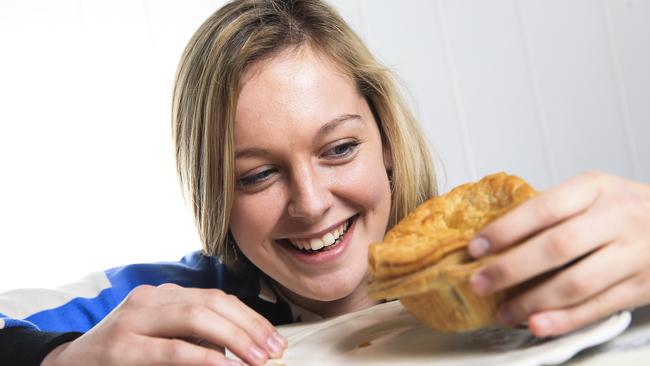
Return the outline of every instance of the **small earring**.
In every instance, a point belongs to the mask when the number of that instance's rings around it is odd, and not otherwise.
[[[231,234],[229,230],[227,234],[226,245],[229,246],[231,251],[232,251],[232,255],[234,259],[233,262],[237,262],[238,260],[238,251],[237,246],[234,239]]]
[[[234,262],[237,262],[238,260],[238,250],[236,245],[233,240],[232,242],[231,240],[231,244],[234,258]]]

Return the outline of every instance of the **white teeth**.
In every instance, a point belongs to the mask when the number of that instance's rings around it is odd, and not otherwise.
[[[338,241],[348,228],[348,223],[347,221],[335,229],[319,238],[305,239],[300,239],[288,240],[292,245],[300,249],[305,250],[310,250],[315,251],[328,246],[332,245]]]
[[[323,241],[321,239],[315,238],[310,240],[311,249],[313,250],[317,250],[322,248],[324,245]]]

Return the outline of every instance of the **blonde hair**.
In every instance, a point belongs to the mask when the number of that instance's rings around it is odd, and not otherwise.
[[[392,160],[392,197],[389,228],[426,199],[436,194],[436,181],[430,154],[425,140],[414,118],[400,97],[390,72],[378,63],[360,39],[331,7],[319,0],[234,0],[221,7],[202,24],[190,40],[181,58],[176,77],[173,96],[172,127],[178,173],[185,199],[191,204],[204,251],[207,255],[220,256],[224,263],[233,265],[237,255],[233,240],[229,234],[229,216],[235,192],[234,159],[234,132],[235,111],[242,75],[251,64],[270,57],[288,48],[308,44],[332,60],[354,80],[360,94],[366,98],[378,124],[384,145],[388,147]]]

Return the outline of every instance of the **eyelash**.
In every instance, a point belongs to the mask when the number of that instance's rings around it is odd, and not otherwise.
[[[333,154],[334,158],[343,158],[348,156],[354,152],[360,143],[359,141],[349,141],[340,144],[326,151],[326,153],[340,148],[345,147],[346,149],[344,153],[338,154]]]
[[[240,178],[238,181],[238,185],[243,188],[249,187],[263,182],[265,180],[273,173],[275,173],[278,169],[266,169],[266,170]]]
[[[242,188],[248,188],[262,183],[270,177],[274,173],[279,169],[273,168],[267,169],[260,172],[239,178],[238,182],[238,186]],[[344,159],[348,157],[357,150],[356,149],[361,142],[359,141],[349,141],[333,147],[325,152],[324,156],[328,155],[327,153],[341,148],[345,148],[345,152],[338,154],[331,154],[327,159]]]

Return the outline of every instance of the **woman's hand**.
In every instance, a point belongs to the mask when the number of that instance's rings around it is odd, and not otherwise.
[[[91,330],[73,342],[59,346],[46,357],[41,365],[169,365],[241,365],[241,362],[228,359],[223,355],[224,346],[250,365],[262,365],[271,357],[280,357],[287,344],[285,340],[267,320],[232,296],[215,289],[189,289],[170,284],[158,286],[139,286],[119,306]]]
[[[539,196],[528,201],[486,226],[470,243],[469,251],[475,257],[499,252],[495,259],[474,273],[470,280],[475,291],[480,294],[486,294],[522,283],[543,274],[549,274],[537,283],[508,299],[499,308],[498,317],[505,325],[515,325],[527,320],[532,334],[541,337],[563,334],[590,323],[619,310],[632,308],[650,303],[650,185],[639,183],[614,176],[595,172],[576,177]]]

